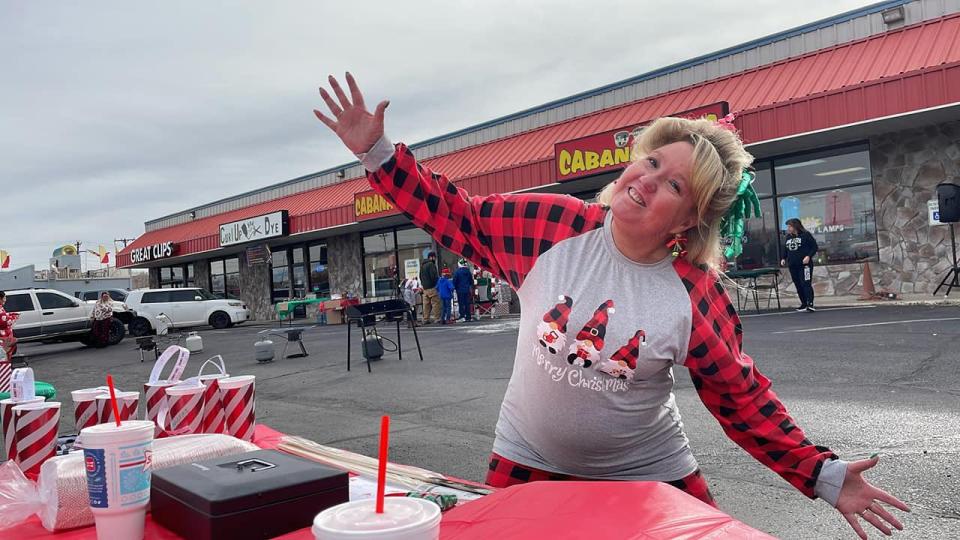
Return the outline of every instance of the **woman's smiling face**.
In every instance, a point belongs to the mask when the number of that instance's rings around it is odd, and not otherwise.
[[[693,159],[693,146],[686,142],[675,142],[656,149],[631,164],[619,178],[611,197],[611,210],[618,222],[634,230],[661,237],[684,231],[696,224],[695,203],[690,179]]]

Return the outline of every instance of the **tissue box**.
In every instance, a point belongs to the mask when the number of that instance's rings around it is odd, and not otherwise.
[[[153,472],[151,491],[151,512],[155,522],[186,538],[206,540],[225,539],[238,540],[271,538],[299,529],[310,527],[315,516],[324,509],[349,500],[348,473],[320,465],[308,460],[273,450],[262,450],[243,454],[186,464]]]

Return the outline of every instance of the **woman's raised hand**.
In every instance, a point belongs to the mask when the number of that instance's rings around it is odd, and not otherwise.
[[[350,99],[346,95],[335,78],[331,75],[328,79],[331,88],[336,96],[336,102],[323,87],[319,88],[319,93],[328,107],[333,119],[314,109],[314,114],[338,136],[349,150],[355,154],[366,153],[382,136],[384,132],[384,112],[390,101],[380,101],[372,115],[366,108],[363,97],[352,75],[348,72],[345,76],[350,92]]]

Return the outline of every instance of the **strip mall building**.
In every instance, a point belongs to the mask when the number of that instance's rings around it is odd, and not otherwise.
[[[566,193],[588,199],[618,174],[629,157],[624,144],[631,131],[660,115],[736,115],[735,124],[757,160],[757,186],[764,217],[749,221],[744,252],[737,262],[742,269],[776,266],[785,219],[799,217],[820,243],[814,286],[820,295],[859,294],[862,263],[868,260],[878,287],[902,293],[930,293],[951,267],[949,227],[934,222],[928,202],[936,199],[935,186],[942,181],[960,182],[960,1],[916,0],[885,2],[662,69],[413,145],[416,157],[475,195],[520,191]],[[152,286],[198,286],[243,299],[260,319],[273,317],[273,302],[309,294],[348,293],[367,298],[392,296],[397,278],[417,270],[425,249],[437,246],[369,188],[359,164],[355,162],[146,222],[144,234],[118,255],[120,267],[150,268]],[[456,257],[439,249],[443,262],[454,267]]]

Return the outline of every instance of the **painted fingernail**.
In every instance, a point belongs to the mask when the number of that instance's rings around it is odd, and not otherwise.
[[[879,455],[879,453],[875,453],[871,455],[869,459],[873,459],[878,457]]]

